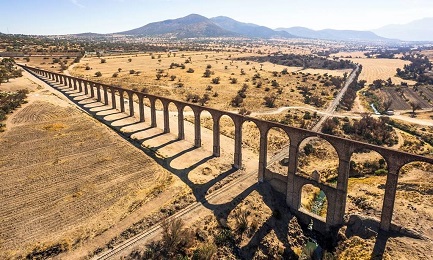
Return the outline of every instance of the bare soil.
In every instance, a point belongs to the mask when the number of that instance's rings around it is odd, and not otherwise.
[[[0,257],[4,259],[13,258],[22,258],[29,254],[37,254],[46,251],[71,249],[109,229],[134,211],[172,183],[172,176],[142,152],[138,150],[100,123],[84,114],[74,106],[58,98],[41,86],[30,85],[32,91],[29,97],[29,103],[6,120],[7,130],[0,134],[1,149],[0,153],[1,199],[2,224],[0,230]],[[9,88],[26,88],[29,84],[20,86],[3,84]],[[26,82],[25,78],[17,81]]]

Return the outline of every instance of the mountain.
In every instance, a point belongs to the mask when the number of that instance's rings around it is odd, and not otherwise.
[[[275,30],[281,31],[285,31],[293,35],[303,38],[323,39],[328,40],[356,41],[387,41],[390,40],[379,36],[372,32],[368,31],[344,30],[325,29],[323,30],[313,30],[308,28],[302,27],[293,27],[289,28],[278,28]]]
[[[418,20],[405,24],[398,25],[394,24],[395,25],[389,25],[373,30],[372,31],[381,36],[390,38],[394,38],[407,41],[433,41],[433,17],[428,17],[430,18],[425,18]]]
[[[127,35],[144,36],[170,36],[180,38],[210,37],[219,37],[238,36],[236,33],[226,30],[220,27],[214,23],[209,19],[203,16],[195,14],[192,14],[185,17],[180,18],[171,20],[167,20],[159,22],[150,23],[146,25],[139,28],[134,29],[127,31],[116,33],[117,34]]]
[[[252,38],[294,38],[294,36],[287,32],[283,31],[276,31],[264,26],[260,26],[255,24],[249,23],[244,23],[240,22],[228,17],[223,16],[220,16],[209,19],[214,23],[224,29],[230,31]]]
[[[74,36],[81,37],[101,37],[106,35],[102,34],[88,32],[87,33],[73,34]]]

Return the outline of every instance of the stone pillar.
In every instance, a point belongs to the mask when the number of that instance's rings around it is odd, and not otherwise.
[[[170,133],[169,118],[169,103],[167,102],[163,102],[163,116],[164,124],[164,128],[163,132],[166,133]]]
[[[73,87],[72,82],[72,81],[71,77],[67,77],[68,81],[68,87],[71,88]]]
[[[233,167],[237,169],[240,169],[242,166],[242,126],[243,122],[242,121],[243,119],[239,117],[240,118],[236,117],[234,122],[235,128],[235,139],[234,156],[234,160]]]
[[[74,82],[73,86],[74,90],[77,90],[77,79],[74,78],[73,81]],[[80,86],[80,93],[81,91],[81,84]]]
[[[103,85],[103,90],[104,94],[103,92],[104,98],[104,105],[108,105],[109,104],[108,99],[108,87],[105,85]]]
[[[86,85],[84,81],[84,85],[82,80],[78,80],[78,84],[80,89],[84,89],[84,94],[86,95],[88,94],[87,83]]]
[[[259,159],[258,176],[258,180],[259,182],[263,182],[264,181],[265,173],[267,165],[267,133],[268,131],[269,130],[260,128],[260,142]]]
[[[101,102],[101,89],[100,91],[101,86],[98,84],[94,84],[96,85],[97,95],[97,101],[100,102]]]
[[[68,86],[68,84],[67,81],[68,83],[67,76],[64,75],[62,76],[64,79],[64,86]]]
[[[62,76],[58,77],[60,78],[59,81],[60,84],[63,84],[63,77]],[[57,76],[59,76],[58,74]]]
[[[87,83],[87,81],[84,81],[80,80],[80,85],[83,84],[84,92],[84,94],[88,95],[89,93],[90,84],[89,86]]]
[[[153,98],[148,100],[150,101],[151,116],[151,127],[157,127],[156,114],[156,109],[155,104],[156,100]]]
[[[328,197],[328,207],[326,219],[327,224],[333,226],[338,226],[344,224],[344,219],[346,202],[347,194],[348,182],[350,167],[350,160],[352,152],[348,150],[348,148],[341,145],[340,147],[335,147],[338,149],[339,163],[338,173],[336,198],[332,201],[330,197]]]
[[[179,104],[177,108],[178,110],[178,140],[183,140],[185,139],[184,128],[184,117],[183,110],[184,112],[184,107],[180,105]]]
[[[220,116],[213,115],[213,156],[218,157],[220,156]]]
[[[133,96],[133,92],[131,91],[127,91],[129,102],[129,113],[132,118],[134,115],[134,109]]]
[[[112,104],[112,108],[115,109],[116,109],[116,99],[115,90],[111,85],[110,88],[111,94]]]
[[[292,134],[290,137],[289,156],[288,174],[287,181],[287,187],[286,202],[288,206],[292,209],[297,211],[300,205],[299,199],[295,189],[295,177],[297,169],[298,157],[298,147],[301,141],[301,137],[296,134]]]
[[[90,82],[86,81],[86,82],[88,85],[90,90],[91,96],[91,98],[94,98],[95,96],[94,90],[95,84],[94,84]]]
[[[138,96],[139,106],[139,112],[140,122],[145,122],[144,105],[144,100],[143,102],[144,96],[143,94],[139,94]]]
[[[201,111],[193,110],[194,112],[194,128],[195,136],[194,143],[194,147],[198,147],[197,148],[201,147],[201,132],[200,119]]]
[[[57,74],[55,74],[55,81],[56,83],[60,81],[59,79],[59,75]]]
[[[395,162],[388,162],[388,171],[386,183],[385,188],[385,193],[384,197],[381,218],[380,227],[382,230],[389,231],[391,227],[392,217],[394,206],[397,187],[398,181],[398,174],[400,166],[395,165]]]
[[[121,112],[125,112],[124,99],[124,90],[120,89],[119,91],[120,103],[120,108]]]

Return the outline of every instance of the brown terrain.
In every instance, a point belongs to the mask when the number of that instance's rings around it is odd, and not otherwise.
[[[30,89],[28,102],[7,118],[5,132],[0,134],[1,149],[0,172],[2,179],[0,194],[1,203],[0,257],[8,259],[57,255],[59,259],[84,259],[111,248],[140,232],[148,230],[161,220],[199,201],[196,209],[181,216],[187,227],[195,231],[196,241],[189,254],[206,244],[215,244],[222,225],[232,230],[240,255],[235,255],[226,245],[215,248],[215,257],[231,259],[241,257],[248,259],[303,257],[308,236],[314,237],[286,209],[283,195],[271,190],[268,184],[257,184],[254,172],[257,167],[257,128],[249,124],[243,126],[245,165],[241,171],[232,171],[233,152],[233,127],[222,118],[221,138],[222,154],[220,158],[212,158],[212,122],[205,117],[201,118],[203,148],[193,149],[193,123],[185,126],[186,141],[177,141],[174,134],[163,134],[160,129],[150,129],[148,125],[67,89],[63,90],[71,99],[24,72],[25,77],[0,85],[1,90]],[[165,53],[152,59],[151,55],[106,57],[106,63],[101,63],[99,58],[85,58],[71,70],[71,74],[137,89],[145,87],[152,93],[184,100],[186,93],[210,94],[209,106],[234,111],[228,102],[245,83],[249,84],[244,105],[249,111],[260,112],[256,116],[270,120],[286,120],[297,126],[313,125],[317,118],[300,121],[306,111],[292,110],[274,114],[259,114],[275,110],[263,107],[262,98],[278,91],[269,84],[275,78],[283,88],[275,107],[302,105],[311,110],[315,107],[304,105],[296,87],[303,75],[299,72],[274,78],[271,72],[283,70],[271,64],[264,64],[261,71],[259,64],[228,60],[228,53],[208,53],[203,52],[168,57]],[[384,259],[433,259],[433,187],[430,182],[433,166],[414,163],[401,170],[393,222],[403,228],[401,233],[377,233],[376,224],[380,216],[384,190],[385,176],[367,170],[360,176],[350,178],[346,210],[349,224],[341,229],[335,256],[339,259],[370,259],[382,254]],[[308,156],[302,153],[298,172],[309,176],[315,169],[327,180],[335,176],[336,167],[335,152],[328,144],[313,139],[309,141],[318,148]],[[361,59],[364,69],[360,79],[372,80],[394,76],[396,67],[402,67],[405,63],[400,60],[379,61],[372,59]],[[398,131],[399,143],[393,148],[418,153],[420,147],[428,154],[432,147],[422,143],[413,135]],[[284,147],[288,137],[280,131],[272,130],[269,136],[268,158]],[[314,71],[308,71],[307,86],[317,85],[316,92],[328,91],[327,100],[331,100],[332,92],[320,84]],[[356,154],[353,159],[359,165],[380,160],[380,155],[370,152]],[[310,211],[316,189],[305,185],[302,206]],[[245,174],[248,178],[203,203],[202,199],[229,184],[241,179]],[[259,91],[249,81],[256,72],[261,73],[264,84]],[[185,64],[187,69],[168,69],[172,62],[182,63],[191,56],[192,63]],[[287,172],[287,167],[277,162],[268,168],[283,174]],[[136,244],[136,252],[140,252],[148,242],[160,238],[158,233],[153,238]],[[209,78],[202,77],[208,63],[216,73]],[[244,231],[239,230],[239,220],[244,213],[248,228]],[[176,133],[177,119],[173,113],[170,119],[171,132]],[[157,70],[162,68],[168,76],[156,79]],[[221,84],[211,84],[210,80],[217,76],[221,77]],[[352,214],[363,215],[362,221],[349,219]],[[137,76],[129,73],[130,68],[142,72]],[[237,77],[238,83],[229,83],[229,77]],[[94,78],[95,71],[101,71],[102,77]],[[174,87],[180,80],[185,85],[181,88]],[[117,79],[111,76],[122,67]],[[420,116],[418,120],[432,120],[427,116]],[[190,67],[194,69],[194,73],[185,72]],[[169,75],[177,75],[173,83]],[[239,75],[242,68],[247,75]],[[326,207],[317,215],[324,215]],[[132,248],[121,254],[128,255]],[[268,85],[270,92],[263,90]],[[84,70],[87,65],[93,69]]]

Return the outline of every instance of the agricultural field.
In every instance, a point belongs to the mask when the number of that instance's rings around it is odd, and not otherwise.
[[[88,239],[99,235],[135,211],[138,205],[142,205],[172,184],[172,177],[147,156],[119,137],[100,123],[84,115],[76,108],[63,102],[46,90],[42,90],[40,86],[28,84],[29,88],[38,93],[30,93],[29,103],[6,120],[7,130],[0,134],[1,149],[0,154],[0,174],[2,181],[0,189],[0,209],[2,213],[0,229],[0,259],[28,258],[39,258],[69,250],[81,244]],[[126,161],[121,159],[126,157],[130,158]]]
[[[421,52],[422,54],[428,57],[431,62],[433,62],[433,50],[425,50]]]
[[[363,51],[355,51],[351,52],[340,52],[329,55],[332,57],[343,58],[358,58],[356,59],[366,58]]]
[[[65,54],[56,56],[47,55],[45,56],[32,56],[28,57],[28,61],[24,58],[23,57],[19,57],[15,58],[16,63],[21,63],[47,70],[51,71],[60,72],[64,69],[73,64],[74,60],[77,57],[69,55],[66,52]],[[61,65],[64,64],[64,66]]]
[[[411,62],[407,61],[398,59],[385,59],[363,58],[352,58],[350,60],[363,66],[362,72],[359,77],[359,80],[366,80],[368,84],[372,84],[374,80],[379,79],[386,80],[390,77],[394,84],[399,84],[404,81],[410,85],[414,85],[415,83],[414,81],[404,80],[396,76],[396,68],[403,68],[405,64],[409,64]]]
[[[427,110],[433,108],[433,90],[432,86],[419,86],[415,87],[409,86],[411,87],[384,87],[379,90],[371,91],[381,100],[392,100],[392,103],[390,109],[397,110],[412,110],[411,103],[419,104],[419,109]]]

